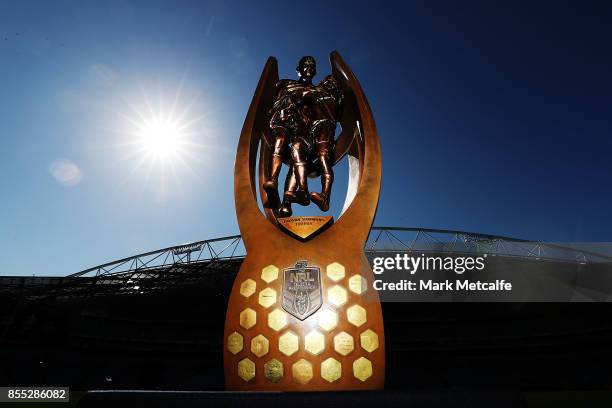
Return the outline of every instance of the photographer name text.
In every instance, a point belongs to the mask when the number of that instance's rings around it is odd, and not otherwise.
[[[453,281],[447,280],[440,282],[422,279],[417,282],[408,280],[403,280],[396,282],[385,282],[381,280],[374,280],[373,285],[374,289],[381,291],[512,291],[512,284],[504,280],[486,281],[470,281],[466,279]]]

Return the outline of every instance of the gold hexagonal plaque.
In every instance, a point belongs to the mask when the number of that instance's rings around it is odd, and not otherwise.
[[[321,363],[321,377],[329,382],[333,382],[337,380],[341,377],[342,372],[341,367],[341,363],[333,358],[329,358]]]
[[[248,358],[243,358],[238,364],[238,376],[247,382],[251,380],[255,375],[255,363]]]
[[[276,309],[268,314],[268,326],[274,330],[279,331],[287,326],[288,322],[286,313],[279,309]]]
[[[264,368],[264,374],[267,379],[271,382],[275,383],[281,380],[284,375],[283,363],[276,359],[273,359],[265,363]]]
[[[239,333],[235,331],[229,335],[227,339],[227,347],[230,352],[234,355],[243,350],[243,336]]]
[[[312,364],[308,361],[304,359],[301,359],[294,363],[292,367],[292,371],[293,379],[302,384],[308,383],[313,377],[313,369]]]
[[[256,313],[253,309],[249,308],[245,308],[240,314],[240,324],[243,328],[248,329],[252,328],[256,323]]]
[[[240,286],[240,294],[246,298],[250,297],[256,290],[256,282],[252,279],[249,278],[244,281]]]
[[[378,336],[373,330],[369,329],[361,333],[360,337],[360,341],[361,347],[365,350],[370,353],[375,350],[379,347],[379,341]]]
[[[344,356],[348,355],[350,353],[354,350],[354,340],[352,336],[344,331],[334,336],[334,347],[335,351]]]
[[[290,356],[297,352],[299,347],[298,341],[298,337],[294,332],[288,331],[279,337],[279,351],[286,356]]]
[[[271,288],[265,288],[259,293],[259,297],[258,301],[260,305],[266,308],[268,308],[272,305],[276,303],[276,299],[277,295],[275,290]]]
[[[279,268],[274,265],[268,265],[262,269],[261,278],[263,280],[268,283],[272,282],[278,278]]]
[[[361,381],[365,381],[372,376],[373,371],[372,367],[372,363],[366,357],[361,357],[353,362],[353,373],[355,377]]]
[[[339,285],[335,285],[329,288],[327,293],[329,302],[336,306],[340,306],[347,302],[347,291]]]
[[[305,346],[305,350],[311,354],[316,355],[320,354],[324,350],[325,346],[325,336],[321,333],[315,330],[313,330],[306,335],[304,341]]]
[[[365,278],[358,274],[351,276],[348,281],[348,286],[350,291],[357,294],[361,294],[367,291],[367,282]]]
[[[336,262],[329,264],[326,269],[327,275],[332,281],[336,282],[344,278],[345,274],[345,269],[343,265],[337,262]]]
[[[328,309],[324,309],[319,313],[317,322],[320,327],[326,331],[329,331],[333,329],[337,326],[338,319],[337,318],[337,313],[333,311]]]
[[[269,343],[268,339],[264,336],[260,334],[251,339],[251,352],[258,357],[261,357],[269,352]]]
[[[347,318],[350,323],[358,327],[362,326],[366,322],[367,318],[366,311],[362,306],[358,305],[353,305],[347,309]]]

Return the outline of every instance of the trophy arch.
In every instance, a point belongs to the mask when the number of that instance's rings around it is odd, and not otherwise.
[[[351,241],[364,245],[375,215],[380,190],[381,172],[380,142],[370,107],[359,83],[355,76],[338,52],[334,51],[330,55],[332,74],[344,92],[343,111],[340,123],[341,131],[335,142],[335,150],[334,165],[347,156],[348,160],[349,178],[343,207],[338,218],[332,226],[319,234],[312,237],[313,241],[333,230],[334,235],[338,234],[352,237]],[[278,218],[273,209],[264,207],[263,214],[258,206],[256,182],[261,186],[270,171],[270,162],[263,159],[270,156],[271,144],[268,127],[268,111],[273,102],[275,94],[275,86],[279,79],[277,62],[274,57],[269,57],[265,65],[248,112],[241,134],[236,159],[234,183],[237,217],[246,248],[256,235],[264,234],[268,239],[282,239],[289,236],[278,228]],[[259,195],[262,204],[267,201],[266,193],[260,188]],[[257,159],[259,150],[259,164]]]

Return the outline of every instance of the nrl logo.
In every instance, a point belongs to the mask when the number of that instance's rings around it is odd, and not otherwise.
[[[284,278],[282,290],[282,306],[284,310],[300,320],[304,320],[318,310],[322,304],[322,298],[320,274],[320,268],[313,266],[307,266],[308,261],[297,261],[295,267],[284,269]]]

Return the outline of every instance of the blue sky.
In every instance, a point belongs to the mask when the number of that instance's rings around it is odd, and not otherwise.
[[[465,230],[547,241],[609,241],[612,224],[611,204],[612,56],[609,50],[611,8],[602,4],[562,6],[555,3],[429,2],[203,2],[167,1],[49,2],[0,2],[0,221],[0,275],[66,275],[106,261],[175,244],[237,233],[232,192],[233,162],[239,131],[267,55],[278,57],[282,77],[295,77],[294,66],[301,55],[312,54],[318,59],[320,80],[328,71],[328,53],[337,48],[356,72],[373,108],[383,146],[383,187],[376,224]],[[135,140],[135,129],[153,113],[175,117],[187,126],[189,143],[179,161],[158,162],[147,158]],[[340,167],[332,212],[339,210],[345,168]]]

